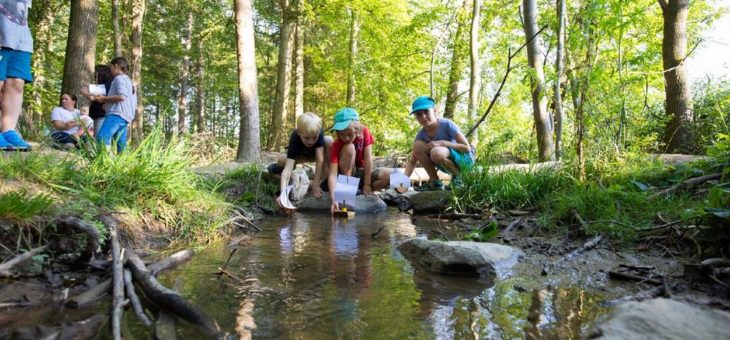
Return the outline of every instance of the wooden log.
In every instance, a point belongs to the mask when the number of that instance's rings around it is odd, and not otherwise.
[[[132,275],[129,269],[124,269],[124,282],[126,290],[127,295],[132,305],[134,311],[139,320],[146,326],[151,326],[152,322],[145,313],[141,303],[135,291],[134,286],[132,280]]]
[[[694,187],[711,180],[720,179],[723,175],[720,173],[714,173],[716,174],[711,174],[688,179],[680,183],[674,185],[670,187],[659,191],[649,196],[649,199],[655,199],[659,197],[667,195],[681,189],[685,189]]]
[[[99,233],[96,227],[78,218],[69,216],[57,219],[56,222],[57,225],[65,226],[81,232],[87,236],[86,246],[80,255],[77,261],[81,263],[89,263],[93,258],[94,253],[99,246]]]
[[[132,272],[134,280],[138,283],[149,299],[172,314],[188,322],[209,334],[220,334],[220,329],[216,321],[183,298],[180,294],[160,284],[147,268],[139,257],[129,250],[127,263]]]
[[[150,265],[148,269],[152,275],[156,276],[160,272],[174,267],[178,265],[191,259],[194,254],[194,251],[190,249],[186,249],[181,251],[177,252],[170,256],[153,264]]]
[[[112,310],[112,335],[114,340],[121,340],[121,322],[123,314],[124,293],[123,270],[122,258],[123,254],[118,240],[116,228],[110,228],[111,247],[113,262],[113,287]]]
[[[0,277],[9,277],[14,275],[11,271],[15,266],[31,258],[45,249],[48,246],[43,246],[41,247],[35,248],[22,254],[15,257],[1,264],[0,265]]]

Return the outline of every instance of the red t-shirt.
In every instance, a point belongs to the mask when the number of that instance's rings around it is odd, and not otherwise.
[[[370,133],[368,128],[362,125],[362,137],[356,137],[352,143],[355,145],[356,153],[355,165],[358,169],[364,167],[364,151],[365,147],[374,144],[375,139]],[[333,164],[339,164],[339,155],[344,144],[338,137],[334,142],[332,146],[330,161]]]

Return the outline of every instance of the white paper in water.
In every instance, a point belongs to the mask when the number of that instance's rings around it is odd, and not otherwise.
[[[391,172],[390,179],[390,188],[394,189],[402,186],[406,188],[408,188],[411,186],[411,182],[409,177],[404,174],[400,169],[393,169],[395,170]]]
[[[106,95],[106,88],[104,84],[89,84],[89,93],[92,95]]]
[[[339,204],[340,208],[346,206],[352,209],[356,208],[355,207],[357,190],[360,179],[356,177],[352,177],[343,175],[338,175],[337,182],[335,189],[334,195],[335,199]]]
[[[281,193],[279,197],[279,200],[283,208],[290,209],[296,209],[296,208],[291,202],[289,199],[289,195],[294,186],[293,185],[289,185],[285,187],[285,188]]]

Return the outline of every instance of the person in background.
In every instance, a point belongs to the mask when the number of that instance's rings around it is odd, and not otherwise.
[[[412,105],[411,113],[422,127],[415,137],[412,156],[406,165],[405,175],[410,176],[415,168],[417,160],[429,175],[429,182],[415,189],[419,191],[438,190],[444,189],[444,185],[438,176],[437,169],[441,170],[452,175],[451,187],[457,186],[461,184],[460,174],[473,166],[475,152],[462,132],[454,122],[445,118],[436,118],[435,101],[429,97],[423,96],[415,99]]]
[[[53,109],[51,115],[52,125],[55,131],[51,133],[51,137],[54,143],[54,147],[70,149],[79,147],[79,141],[86,138],[84,131],[80,126],[80,113],[76,108],[77,96],[65,93],[60,97],[60,106]]]
[[[16,130],[22,108],[24,84],[31,83],[33,79],[31,71],[31,56],[33,52],[33,40],[28,23],[28,15],[32,0],[0,1],[0,126],[0,151],[6,150],[29,151],[31,147]]]

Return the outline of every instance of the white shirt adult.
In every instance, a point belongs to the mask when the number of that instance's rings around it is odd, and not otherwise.
[[[76,122],[80,117],[80,113],[78,109],[73,108],[69,110],[63,107],[57,107],[52,110],[51,117],[54,126],[56,131],[64,132],[70,135],[76,134],[80,130],[78,124],[69,124],[65,126],[72,125],[67,129],[58,128],[65,125],[58,125],[57,122],[64,124],[67,122]]]

